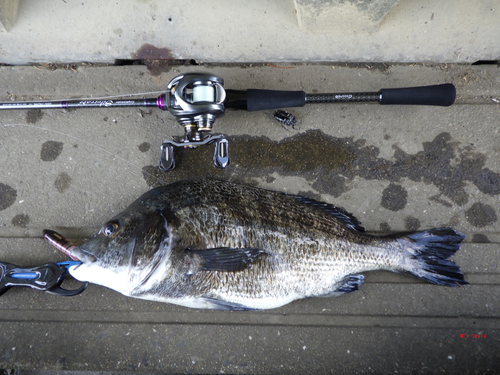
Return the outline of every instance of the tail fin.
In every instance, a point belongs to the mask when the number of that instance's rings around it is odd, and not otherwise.
[[[452,256],[460,249],[461,243],[465,238],[465,235],[451,228],[440,228],[417,232],[406,234],[403,238],[411,242],[408,251],[409,255],[413,260],[404,272],[431,283],[446,286],[455,287],[469,284],[465,281],[461,268],[447,258]]]

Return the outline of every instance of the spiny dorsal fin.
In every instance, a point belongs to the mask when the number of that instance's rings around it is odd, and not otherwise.
[[[337,207],[331,204],[320,202],[310,198],[299,196],[295,196],[291,196],[303,203],[317,207],[328,213],[332,215],[340,221],[349,228],[356,231],[364,232],[366,230],[362,226],[360,221],[352,214],[348,212],[342,208]]]

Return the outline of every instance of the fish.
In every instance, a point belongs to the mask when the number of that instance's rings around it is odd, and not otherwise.
[[[411,275],[427,282],[443,286],[456,287],[468,284],[459,266],[449,259],[459,250],[465,235],[451,228],[438,228],[421,231],[384,235],[369,234],[355,217],[344,209],[308,198],[214,179],[199,179],[175,182],[146,192],[122,212],[105,223],[95,236],[79,246],[68,244],[61,235],[53,241],[55,246],[82,263],[69,267],[70,274],[78,280],[102,285],[130,297],[175,304],[192,308],[230,310],[260,310],[277,308],[296,300],[311,297],[338,296],[358,290],[364,280],[364,272],[382,270]],[[54,232],[46,231],[46,237],[52,237]]]

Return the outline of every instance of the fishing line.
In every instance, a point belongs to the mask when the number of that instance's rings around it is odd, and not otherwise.
[[[156,180],[161,183],[166,184],[167,182],[159,178],[144,170],[138,166],[123,158],[113,153],[98,145],[86,140],[77,137],[72,135],[55,130],[37,126],[29,124],[1,124],[5,127],[9,127],[22,126],[50,132],[58,134],[74,139],[92,146],[103,152],[107,153],[114,158],[118,159],[130,166],[135,168],[139,170],[143,173]]]
[[[126,94],[108,96],[96,97],[89,97],[73,98],[59,99],[58,97],[57,101],[61,101],[80,100],[84,101],[87,100],[99,100],[110,99],[123,98],[128,97],[143,96],[151,94],[162,94],[166,91],[151,91],[149,92]],[[48,99],[42,99],[41,102],[51,102],[54,100]]]

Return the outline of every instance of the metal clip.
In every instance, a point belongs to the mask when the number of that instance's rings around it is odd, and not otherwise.
[[[28,268],[22,268],[9,263],[0,263],[0,295],[6,292],[9,288],[17,286],[28,287],[38,290],[44,291],[50,294],[65,296],[74,296],[84,291],[88,285],[88,282],[84,283],[81,287],[75,290],[67,290],[60,287],[63,280],[67,273],[69,267],[81,264],[81,262],[75,261],[67,261],[58,263],[48,263],[44,265]]]

